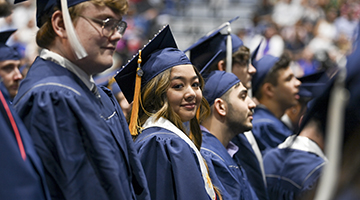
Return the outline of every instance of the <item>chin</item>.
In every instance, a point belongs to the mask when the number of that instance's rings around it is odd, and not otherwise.
[[[195,117],[195,115],[191,116],[185,116],[181,117],[182,122],[186,122],[189,121]]]

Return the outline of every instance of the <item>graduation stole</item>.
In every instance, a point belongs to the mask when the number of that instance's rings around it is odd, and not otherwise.
[[[5,118],[6,115],[8,119],[15,135],[16,140],[18,144],[21,155],[24,161],[26,160],[26,155],[22,140],[17,126],[13,116],[7,103],[1,91],[0,89],[0,99],[3,106],[1,108],[3,109],[0,109],[2,112]]]
[[[204,185],[207,193],[212,200],[215,200],[216,198],[215,192],[210,178],[203,158],[200,153],[200,151],[196,148],[195,144],[191,141],[189,137],[172,123],[168,120],[162,117],[160,117],[156,122],[154,117],[149,117],[142,127],[145,129],[151,127],[160,127],[168,130],[173,132],[174,133],[182,139],[193,149],[196,154],[198,161],[199,162],[203,180],[204,180]]]

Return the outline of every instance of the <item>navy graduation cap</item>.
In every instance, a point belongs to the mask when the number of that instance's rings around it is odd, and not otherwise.
[[[36,8],[37,12],[36,13],[37,25],[39,28],[50,18],[54,11],[55,6],[56,7],[61,8],[60,4],[60,0],[36,0]],[[78,4],[89,0],[68,0],[68,7],[71,7]],[[15,4],[23,2],[28,0],[15,0],[14,3]]]
[[[327,75],[325,70],[324,70],[311,74],[298,78],[299,81],[301,81],[301,85],[299,87],[299,93],[300,97],[306,97],[313,98],[320,94],[323,89],[325,89],[326,84],[329,79],[328,75]]]
[[[131,115],[129,129],[132,134],[137,136],[136,125],[138,112],[141,87],[143,86],[157,75],[169,68],[180,65],[191,64],[191,63],[185,53],[178,49],[174,38],[171,32],[169,24],[158,33],[137,55],[133,57],[115,77],[116,80],[129,104],[133,101],[133,107]]]
[[[221,31],[230,26],[230,24],[238,18],[237,16],[231,20],[225,23],[216,29],[207,34],[201,38],[195,43],[185,50],[184,52],[190,51],[190,60],[194,65],[200,72],[206,65],[210,66],[215,63],[227,57],[228,37],[229,35],[231,38],[230,43],[232,52],[230,52],[230,61],[227,61],[227,63],[231,63],[231,55],[237,51],[243,44],[242,40],[234,34],[222,34]],[[210,59],[213,62],[209,63]]]
[[[68,8],[76,5],[83,2],[87,1],[89,0],[36,0],[36,11],[37,9],[36,15],[37,25],[40,29],[44,23],[50,19],[56,8],[61,8],[65,29],[66,27],[66,32],[68,36],[68,39],[72,48],[77,59],[81,59],[87,56],[87,52],[86,51],[78,39],[78,38],[73,25],[71,19]],[[15,0],[14,2],[15,4],[20,3],[27,0]]]
[[[252,79],[252,92],[253,96],[256,94],[259,88],[263,82],[266,76],[270,70],[280,58],[269,55],[266,55],[257,61],[254,60],[252,64],[253,64],[257,71],[254,75]]]
[[[12,29],[6,31],[0,32],[0,61],[9,60],[20,60],[21,58],[20,54],[13,48],[6,45],[6,43],[8,39],[16,30],[17,29]]]
[[[219,98],[223,95],[231,88],[236,84],[240,82],[240,81],[235,74],[222,71],[217,70],[210,72],[210,73],[205,79],[205,86],[203,92],[203,94],[206,99],[210,105],[210,106],[213,105],[215,98]]]

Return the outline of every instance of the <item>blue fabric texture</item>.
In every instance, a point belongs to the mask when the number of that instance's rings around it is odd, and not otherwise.
[[[150,199],[144,173],[134,148],[132,139],[120,107],[110,91],[105,88],[98,88],[101,98],[96,97],[75,74],[51,61],[47,61],[38,57],[31,67],[26,78],[22,82],[17,96],[14,100],[14,105],[19,114],[30,133],[38,153],[44,165],[46,179],[52,199],[82,199],[86,200],[111,199]]]
[[[258,199],[251,185],[243,168],[239,165],[235,161],[230,155],[222,144],[215,136],[210,133],[203,131],[203,140],[201,149],[201,153],[206,161],[209,168],[209,173],[214,185],[219,189],[222,195],[224,200],[237,200],[241,199],[248,200],[253,200]]]

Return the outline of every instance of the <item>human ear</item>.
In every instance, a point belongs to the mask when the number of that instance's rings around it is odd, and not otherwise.
[[[214,110],[221,116],[226,116],[227,112],[227,107],[225,101],[219,98],[217,98],[216,100],[215,98],[214,105]]]
[[[269,97],[273,97],[274,95],[274,86],[270,83],[264,83],[264,85],[262,87],[263,94]]]
[[[217,67],[219,71],[225,71],[226,69],[225,63],[224,60],[222,60],[217,63]]]
[[[67,36],[64,24],[62,13],[62,12],[58,10],[54,12],[51,19],[52,26],[54,31],[59,37],[66,38]]]

